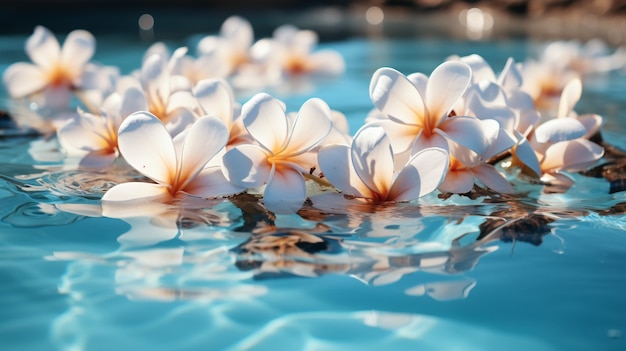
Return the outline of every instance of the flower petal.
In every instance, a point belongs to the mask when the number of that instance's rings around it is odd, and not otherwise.
[[[105,118],[87,113],[81,113],[78,117],[68,120],[57,132],[57,136],[61,145],[67,150],[76,149],[86,151],[102,150],[110,147],[108,137],[108,132]]]
[[[475,177],[483,183],[484,185],[493,190],[502,193],[513,193],[514,190],[510,183],[497,171],[493,165],[487,164],[482,164],[471,169],[471,170]]]
[[[448,116],[449,112],[457,101],[465,92],[471,80],[471,69],[467,64],[456,61],[447,61],[438,66],[431,74],[429,78],[425,96],[426,106],[429,112],[429,117],[431,122],[430,126],[435,126]]]
[[[538,178],[541,174],[541,170],[538,158],[529,141],[519,133],[515,133],[520,141],[514,148],[513,151],[514,156],[518,158],[521,162],[533,171]]]
[[[588,139],[598,132],[603,122],[603,118],[596,114],[587,114],[583,115],[577,116],[577,120],[582,123],[586,130],[585,139]]]
[[[271,167],[267,160],[268,155],[265,150],[258,146],[250,144],[242,144],[227,151],[223,158],[223,162],[222,169],[227,180],[237,186],[247,188],[254,188],[263,185],[269,178]]]
[[[336,76],[342,74],[345,70],[345,62],[342,55],[337,52],[333,50],[320,50],[310,55],[310,59],[314,67],[314,73],[318,75]]]
[[[492,82],[496,80],[495,74],[490,66],[482,56],[476,54],[473,54],[460,58],[460,61],[470,66],[472,74],[472,79],[474,83],[478,83],[482,81],[488,81]]]
[[[9,94],[12,98],[21,98],[40,91],[49,84],[45,73],[37,66],[29,63],[22,62],[18,62],[9,66],[3,74],[3,82]]]
[[[297,212],[301,208],[303,203],[306,198],[306,188],[304,179],[302,175],[299,171],[286,167],[273,168],[273,172],[265,189],[263,201],[267,209],[277,214],[288,214]]]
[[[288,122],[283,108],[280,102],[268,94],[264,93],[258,93],[242,106],[242,114],[243,122],[250,135],[258,142],[269,151],[274,151],[282,149],[288,137]]]
[[[130,182],[126,183],[122,183],[115,186],[110,189],[103,195],[102,200],[103,204],[106,202],[119,202],[138,201],[163,202],[169,198],[169,194],[165,186],[158,184],[139,182]],[[103,215],[107,216],[107,214],[103,211]]]
[[[420,134],[421,128],[414,125],[408,125],[400,123],[388,119],[386,120],[380,120],[373,122],[369,122],[373,125],[379,126],[385,129],[385,131],[389,138],[393,149],[396,154],[404,152],[410,149]]]
[[[61,49],[58,41],[52,32],[43,26],[37,26],[34,31],[34,32],[27,40],[25,49],[32,62],[39,66],[49,68],[57,63]]]
[[[583,170],[594,163],[602,157],[604,153],[604,149],[600,146],[592,142],[585,139],[577,139],[575,140],[563,141],[554,144],[547,149],[545,153],[545,157],[541,165],[542,172],[550,172],[555,170],[576,171]]]
[[[73,70],[78,73],[88,62],[94,54],[96,45],[95,38],[91,33],[85,30],[74,30],[68,34],[61,50],[61,58],[65,67]]]
[[[449,171],[446,176],[444,180],[438,188],[441,192],[448,192],[458,194],[463,194],[468,192],[472,190],[474,185],[474,177],[472,173],[468,170],[459,170],[457,171]]]
[[[102,169],[110,165],[114,162],[117,157],[116,152],[109,150],[97,150],[89,153],[82,158],[79,164],[80,168],[95,169]]]
[[[488,148],[490,140],[483,129],[485,126],[484,122],[476,118],[465,116],[457,116],[449,118],[442,122],[436,132],[453,141],[477,153],[481,154]],[[490,127],[497,129],[499,124],[495,123],[489,125]]]
[[[388,193],[391,187],[393,179],[394,163],[393,152],[389,138],[382,127],[376,126],[366,125],[357,132],[353,140],[351,150],[352,165],[353,165],[356,173],[363,183],[365,184],[373,191],[384,196]]]
[[[498,84],[506,91],[514,92],[519,91],[523,83],[523,78],[518,66],[513,58],[509,57],[497,80]]]
[[[316,98],[308,100],[303,104],[298,113],[293,124],[291,133],[284,152],[288,154],[299,154],[307,151],[314,147],[325,137],[329,134],[332,128],[331,111],[327,104],[323,100]]]
[[[132,114],[121,124],[118,134],[118,144],[120,151],[127,163],[141,173],[157,182],[161,184],[170,185],[174,180],[177,168],[177,161],[173,143],[169,134],[159,119],[148,112],[138,112]]]
[[[219,79],[206,79],[201,81],[194,87],[193,92],[194,95],[197,99],[203,111],[207,115],[212,115],[218,117],[223,120],[225,124],[229,127],[233,122],[234,102],[234,98],[232,90],[226,81]]]
[[[148,110],[148,104],[144,93],[141,89],[137,87],[132,86],[124,91],[122,98],[122,104],[119,112],[119,116],[123,119],[136,112]]]
[[[360,197],[371,198],[373,197],[371,190],[362,182],[356,173],[352,164],[350,147],[343,145],[333,145],[321,148],[318,153],[318,162],[321,170],[324,176],[332,185],[343,193]]]
[[[184,191],[189,194],[205,198],[228,196],[239,193],[245,190],[245,188],[236,186],[229,182],[225,177],[220,166],[214,166],[203,169],[186,187]]]
[[[435,190],[441,183],[445,177],[449,162],[449,155],[446,150],[439,148],[429,148],[419,152],[410,159],[405,167],[400,172],[395,179],[387,199],[397,201],[409,201],[423,196]]]
[[[224,21],[220,29],[220,35],[226,39],[240,50],[248,49],[252,45],[254,38],[253,28],[247,20],[239,16],[231,16]]]
[[[177,183],[179,184],[181,190],[186,190],[186,184],[192,181],[195,177],[204,167],[226,144],[229,138],[228,130],[224,124],[218,117],[210,116],[205,116],[196,121],[186,132],[185,139],[179,159],[179,170]]]
[[[570,81],[563,89],[559,103],[557,115],[558,118],[565,118],[574,110],[574,106],[578,103],[582,95],[582,83],[579,78],[575,78]]]
[[[572,118],[564,118],[560,119],[553,119],[543,123],[536,128],[532,137],[532,141],[536,141],[538,143],[553,143],[561,141],[576,139],[582,137],[586,134],[585,126],[577,120]]]
[[[370,97],[376,108],[391,119],[400,123],[423,126],[423,119],[426,113],[424,102],[417,89],[403,74],[391,68],[384,67],[379,69],[373,74],[370,85]]]

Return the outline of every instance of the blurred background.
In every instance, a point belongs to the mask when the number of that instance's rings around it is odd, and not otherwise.
[[[428,35],[467,36],[469,27],[471,39],[489,39],[500,36],[528,36],[543,39],[578,39],[601,38],[613,45],[626,44],[626,0],[377,0],[316,0],[312,1],[282,0],[259,1],[255,0],[229,1],[215,0],[14,0],[1,2],[0,9],[0,35],[32,33],[34,26],[42,24],[60,35],[75,29],[86,29],[97,35],[132,33],[149,29],[154,40],[182,38],[193,34],[216,32],[227,17],[235,14],[245,17],[253,24],[257,37],[268,36],[279,25],[289,23],[319,32],[321,40],[339,40],[347,37],[370,36],[373,31],[393,36]]]

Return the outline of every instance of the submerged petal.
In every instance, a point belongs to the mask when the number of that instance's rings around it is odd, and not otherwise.
[[[286,167],[274,168],[264,193],[264,203],[268,210],[278,214],[284,214],[295,213],[301,208],[306,196],[306,188],[304,179],[302,175],[299,171]]]
[[[141,173],[159,183],[168,185],[173,183],[177,168],[177,161],[173,143],[169,134],[159,119],[148,112],[137,112],[125,119],[119,129],[118,136],[118,143],[120,151],[127,163]]]
[[[376,108],[393,120],[404,124],[424,126],[423,119],[426,113],[424,102],[417,89],[403,74],[393,69],[384,67],[377,70],[373,75],[370,85],[370,97]]]
[[[389,193],[388,200],[403,201],[409,201],[425,195],[433,191],[440,185],[444,178],[449,164],[449,155],[446,150],[439,148],[427,148],[414,155],[396,177]]]

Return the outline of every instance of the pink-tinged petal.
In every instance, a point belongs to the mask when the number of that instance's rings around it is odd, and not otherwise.
[[[414,125],[408,125],[395,122],[396,121],[388,120],[380,120],[369,123],[384,128],[392,144],[392,147],[395,153],[401,153],[410,149],[414,142],[421,132],[421,128]]]
[[[483,129],[484,125],[482,121],[476,118],[464,116],[455,116],[457,117],[448,118],[442,122],[436,132],[449,139],[477,153],[481,154],[487,149],[490,140]],[[497,123],[490,126],[497,129]]]
[[[540,117],[539,113],[534,109],[524,110],[520,111],[519,116],[518,124],[515,129],[525,136],[528,136],[532,130],[539,121]]]
[[[576,119],[568,118],[564,118],[562,119],[555,119],[544,122],[535,129],[533,136],[533,141],[540,143],[553,143],[561,141],[576,139],[582,137],[587,133],[584,125]]]
[[[266,149],[273,152],[282,149],[288,137],[288,121],[286,117],[285,112],[280,102],[268,94],[264,93],[258,93],[242,106],[242,114],[243,122],[250,135]]]
[[[538,178],[541,174],[541,170],[538,158],[529,141],[524,137],[521,134],[517,133],[517,136],[520,140],[513,150],[513,154],[525,165],[531,169],[535,174]]]
[[[387,200],[404,201],[409,201],[423,196],[435,190],[442,182],[445,177],[449,163],[449,155],[446,150],[438,148],[428,148],[414,155],[396,177],[388,196]]]
[[[252,144],[242,144],[227,151],[223,158],[223,162],[222,169],[227,180],[237,186],[247,188],[256,188],[266,183],[269,178],[271,167],[267,160],[268,155],[266,151],[260,147]]]
[[[303,203],[306,198],[306,191],[305,180],[300,172],[287,167],[281,167],[279,168],[274,168],[264,192],[263,202],[267,209],[278,214],[288,214],[297,212],[301,208]]]
[[[487,164],[483,164],[472,168],[471,170],[475,177],[479,180],[486,186],[491,189],[500,193],[513,193],[514,190],[510,183],[497,171],[493,165]]]
[[[225,146],[228,141],[229,137],[228,129],[219,118],[211,116],[206,116],[196,121],[187,131],[179,160],[179,171],[177,183],[179,184],[179,190],[186,190],[186,184],[192,181],[195,177],[214,156]]]
[[[308,100],[303,104],[294,120],[291,133],[285,149],[280,153],[295,154],[299,154],[309,150],[318,144],[324,138],[329,134],[332,128],[331,111],[327,104],[322,100],[317,98],[313,98]]]
[[[60,54],[61,49],[58,41],[52,32],[42,26],[37,26],[34,31],[34,32],[28,39],[25,46],[25,49],[32,62],[39,66],[48,68],[57,64]]]
[[[604,149],[600,146],[592,142],[585,139],[574,140],[558,142],[551,146],[546,150],[545,157],[541,165],[541,169],[545,172],[549,172],[555,170],[576,171],[583,170],[593,164],[604,155]]]
[[[211,115],[216,116],[223,120],[226,125],[230,127],[233,122],[234,102],[234,98],[232,90],[226,81],[219,79],[207,79],[199,82],[193,89],[193,93],[201,107],[203,112],[207,115]]]
[[[245,190],[245,188],[236,186],[229,182],[225,177],[220,166],[214,166],[212,167],[208,167],[204,169],[185,187],[184,191],[192,195],[206,198],[228,196],[239,193]]]
[[[438,66],[430,75],[425,95],[426,106],[429,112],[430,126],[437,126],[442,120],[446,118],[454,105],[465,92],[471,80],[471,70],[469,66],[461,62],[447,61]]]
[[[393,181],[394,161],[393,152],[390,141],[382,127],[366,125],[357,132],[353,140],[351,151],[352,164],[356,173],[364,184],[365,184],[373,191],[384,196],[389,192]]]
[[[403,124],[424,126],[423,120],[426,114],[424,102],[417,89],[403,74],[393,69],[384,67],[377,70],[373,75],[370,85],[370,97],[376,108],[393,120]]]
[[[165,202],[171,197],[165,186],[158,184],[139,182],[128,182],[119,184],[110,189],[103,195],[102,200],[103,204],[106,202],[121,202],[136,201]],[[103,210],[103,215],[107,216],[107,215]]]
[[[148,105],[147,100],[143,91],[138,87],[133,86],[125,90],[122,99],[122,104],[119,112],[119,116],[123,119],[136,112],[148,110]]]
[[[469,170],[463,169],[465,170],[452,170],[448,171],[446,176],[444,180],[438,188],[442,192],[448,192],[458,194],[463,194],[468,192],[472,190],[474,185],[474,176]]]
[[[66,68],[76,71],[80,71],[88,62],[92,57],[95,52],[96,45],[96,41],[94,37],[90,32],[83,30],[74,30],[68,34],[61,50],[61,57]]]
[[[3,74],[3,82],[9,94],[12,98],[21,98],[40,91],[49,84],[46,74],[37,66],[29,63],[20,62],[10,65]]]
[[[83,112],[81,115],[66,122],[57,132],[59,143],[67,149],[76,149],[86,151],[90,151],[101,150],[110,148],[109,138],[106,121],[103,117],[91,115]]]
[[[572,110],[573,111],[575,106],[580,99],[582,94],[582,83],[579,78],[575,78],[570,81],[563,89],[559,103],[557,115],[558,118],[564,118],[568,116]]]
[[[572,177],[565,173],[553,172],[555,173],[546,173],[541,177],[541,181],[548,184],[553,186],[557,186],[559,190],[565,191],[574,185],[575,181]]]
[[[177,161],[173,143],[169,133],[159,119],[148,112],[138,112],[131,115],[123,121],[119,129],[118,136],[118,145],[120,151],[127,163],[144,175],[161,184],[170,185],[174,180],[177,168]]]
[[[248,48],[252,45],[254,38],[253,28],[247,20],[239,16],[232,16],[225,20],[220,29],[220,36],[226,38],[240,50],[244,50]]]
[[[80,168],[93,169],[102,169],[110,165],[114,162],[117,157],[117,153],[113,150],[96,150],[89,153],[82,158],[79,164]]]
[[[586,132],[584,138],[588,139],[598,132],[603,122],[603,118],[596,114],[587,114],[583,115],[577,116],[577,120],[583,124],[585,128]]]
[[[321,170],[325,178],[337,189],[346,194],[360,197],[371,198],[373,197],[371,190],[361,181],[353,167],[352,163],[350,147],[343,145],[333,145],[321,148],[318,154],[318,162]]]

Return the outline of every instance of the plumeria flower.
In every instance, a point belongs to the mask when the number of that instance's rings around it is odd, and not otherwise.
[[[252,48],[252,54],[255,61],[263,63],[268,66],[269,74],[278,74],[282,76],[290,77],[309,74],[335,76],[344,72],[345,68],[345,63],[342,56],[335,51],[330,49],[315,51],[314,50],[318,42],[318,38],[315,32],[308,30],[302,30],[290,25],[283,25],[275,30],[272,38],[263,39],[254,44]]]
[[[202,38],[199,42],[197,48],[199,58],[211,58],[220,63],[223,69],[224,77],[232,75],[244,66],[251,63],[250,50],[254,40],[254,35],[252,25],[245,19],[238,16],[232,16],[225,20],[220,29],[219,35],[212,35]]]
[[[119,184],[107,191],[102,198],[102,202],[133,202],[137,200],[143,201],[166,202],[183,198],[187,195],[205,198],[231,195],[242,191],[242,188],[232,185],[225,179],[220,167],[204,167],[223,148],[228,139],[228,130],[217,117],[206,116],[199,119],[186,131],[172,138],[160,120],[149,112],[135,112],[123,121],[118,133],[118,143],[120,151],[127,163],[156,183],[131,182]]]
[[[19,99],[36,95],[41,96],[44,105],[56,108],[67,108],[74,90],[82,88],[82,75],[95,51],[95,39],[91,33],[83,30],[76,30],[69,33],[62,48],[52,32],[42,26],[37,26],[26,42],[25,49],[32,63],[21,62],[15,63],[8,67],[3,76],[3,81],[11,97]]]
[[[59,141],[66,151],[77,150],[88,153],[81,159],[81,166],[88,167],[103,167],[112,163],[118,155],[118,130],[123,120],[132,113],[146,110],[147,106],[142,92],[136,88],[128,88],[123,96],[117,93],[112,94],[102,103],[101,112],[97,115],[78,109],[78,116],[67,121],[65,125],[59,129],[57,133]]]
[[[186,77],[172,73],[181,58],[186,52],[186,48],[179,48],[169,59],[159,54],[153,54],[146,58],[139,73],[139,78],[128,76],[120,80],[118,89],[123,90],[131,86],[141,87],[148,106],[148,111],[162,121],[171,135],[175,136],[196,120],[196,116],[194,112],[198,110],[198,102],[191,92],[192,87],[191,83]]]
[[[407,77],[392,68],[381,68],[374,73],[370,86],[370,98],[381,114],[376,123],[385,129],[393,145],[394,152],[398,154],[409,152],[413,154],[428,147],[439,147],[449,152],[448,140],[463,146],[470,150],[477,152],[486,148],[487,139],[479,136],[483,133],[483,128],[479,119],[469,116],[451,116],[452,108],[465,92],[471,80],[471,71],[469,66],[460,62],[448,61],[437,67],[429,77],[417,72]]]
[[[540,61],[564,67],[584,75],[595,73],[606,73],[624,67],[625,63],[624,56],[625,52],[623,48],[611,53],[605,42],[598,39],[592,39],[584,44],[574,40],[568,41],[555,41],[551,42],[543,48],[540,57]]]
[[[369,200],[375,203],[390,201],[408,201],[416,199],[435,190],[444,178],[449,163],[448,152],[439,148],[427,148],[415,154],[399,172],[394,173],[394,157],[390,139],[383,128],[372,124],[366,124],[356,134],[350,146],[340,145],[326,146],[319,151],[318,158],[321,169],[326,179],[337,188],[346,194]]]
[[[283,105],[270,95],[260,92],[242,106],[242,116],[244,125],[250,135],[258,144],[240,144],[226,152],[223,158],[224,172],[228,180],[236,186],[251,188],[259,187],[265,184],[264,197],[265,207],[276,213],[293,213],[299,209],[306,197],[306,188],[303,174],[308,174],[311,169],[317,166],[317,154],[312,151],[332,130],[331,111],[324,101],[315,98],[307,100],[293,119],[286,115]]]

